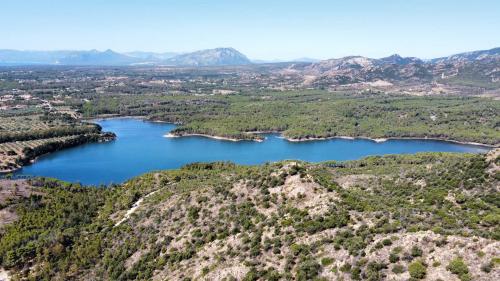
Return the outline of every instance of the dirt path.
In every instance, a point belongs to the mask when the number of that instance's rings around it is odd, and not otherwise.
[[[487,172],[493,175],[497,172],[500,171],[500,166],[499,166],[495,163],[495,159],[500,156],[500,147],[499,149],[495,149],[491,151],[488,153],[486,158],[489,163],[490,161],[490,164],[487,170]]]
[[[123,218],[115,224],[115,227],[118,226],[130,218],[130,217],[141,205],[145,198],[146,198],[152,195],[158,191],[158,189],[146,195],[135,202],[129,210],[127,210],[127,211]],[[155,187],[158,188],[159,186],[159,174],[157,173],[154,175],[155,179]]]

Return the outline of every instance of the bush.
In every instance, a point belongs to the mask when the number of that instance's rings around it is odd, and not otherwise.
[[[394,253],[390,253],[389,257],[389,261],[392,263],[396,263],[400,259],[398,255]]]
[[[354,280],[361,280],[361,269],[358,267],[353,267],[351,270],[351,278]]]
[[[314,279],[318,276],[321,269],[321,266],[315,260],[311,258],[308,258],[303,261],[297,265],[297,272],[296,279],[299,280],[310,280]]]
[[[346,263],[340,267],[340,271],[345,272],[347,272],[351,270],[351,265],[350,263]]]
[[[323,266],[327,266],[333,263],[334,260],[332,258],[326,257],[321,259],[321,263]]]
[[[455,259],[451,260],[446,269],[454,274],[458,275],[460,279],[460,280],[464,281],[471,280],[471,278],[469,274],[468,275],[469,271],[467,266],[461,257],[456,257]]]
[[[419,257],[422,256],[423,252],[419,247],[415,246],[414,245],[411,249],[411,256],[415,257]]]
[[[421,279],[425,278],[426,272],[426,266],[420,261],[415,261],[409,265],[408,270],[411,277],[417,279]]]

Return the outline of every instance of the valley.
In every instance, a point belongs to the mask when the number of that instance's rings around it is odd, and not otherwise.
[[[120,54],[111,51],[70,54],[58,63],[4,65],[0,67],[0,215],[0,279],[17,280],[419,280],[496,280],[500,278],[499,185],[500,104],[498,79],[499,49],[471,52],[430,60],[393,56],[377,59],[355,56],[312,62],[253,63],[233,48],[221,48],[177,55],[144,53]],[[144,58],[155,62],[142,65]]]

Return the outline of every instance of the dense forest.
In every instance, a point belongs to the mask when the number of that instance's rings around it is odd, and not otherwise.
[[[500,137],[500,101],[494,99],[448,96],[437,96],[415,97],[377,93],[355,93],[314,91],[266,92],[221,96],[122,96],[100,97],[82,105],[82,110],[85,116],[95,116],[103,114],[134,115],[146,116],[152,120],[159,120],[182,124],[172,133],[180,135],[196,133],[243,139],[257,139],[261,137],[251,132],[281,132],[285,137],[298,140],[341,136],[379,138],[399,138],[404,137],[448,139],[496,145]]]
[[[0,264],[15,277],[37,280],[195,280],[199,279],[218,280],[417,280],[425,278],[432,280],[496,280],[500,273],[498,250],[500,246],[499,154],[497,149],[487,155],[475,154],[426,153],[403,156],[370,157],[355,161],[315,164],[293,161],[287,161],[257,166],[239,166],[229,163],[194,163],[177,170],[154,172],[132,179],[124,184],[105,188],[93,188],[47,179],[13,180],[9,188],[4,179],[2,194],[2,211],[10,210],[18,216],[11,224],[1,225],[0,248]]]

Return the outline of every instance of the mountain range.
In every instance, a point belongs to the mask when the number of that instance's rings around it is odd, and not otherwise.
[[[272,61],[251,61],[243,54],[233,48],[217,48],[185,53],[176,53],[168,52],[164,53],[142,52],[117,53],[111,50],[101,51],[94,50],[86,51],[34,51],[0,50],[0,65],[62,65],[113,66],[146,65],[187,66],[193,67],[212,66],[247,65],[264,63],[278,66],[276,72],[286,75],[298,75],[298,81],[303,80],[305,85],[322,86],[377,82],[390,85],[397,83],[427,83],[435,81],[445,81],[454,85],[469,86],[496,89],[500,88],[500,48],[468,52],[428,60],[424,60],[414,57],[402,57],[396,54],[386,57],[377,59],[360,56],[353,56],[317,61],[313,59],[305,58],[279,64]]]
[[[292,64],[281,71],[286,74],[295,74],[305,78],[303,83],[317,86],[338,85],[379,82],[388,85],[398,83],[429,83],[435,81],[462,86],[471,86],[494,89],[498,89],[500,85],[500,48],[462,53],[430,60],[424,60],[413,57],[402,57],[396,54],[384,58],[376,59],[359,56],[351,56],[335,59],[330,59],[308,64]]]
[[[137,51],[133,52],[118,53],[109,49],[104,51],[93,50],[85,51],[72,50],[52,51],[38,51],[22,50],[0,49],[0,65],[123,65],[146,64],[157,64],[179,66],[243,65],[253,63],[264,63],[287,62],[283,60],[250,60],[243,54],[233,48],[215,48],[186,53],[167,52],[161,53]],[[376,59],[359,56],[349,56],[335,59],[321,60],[306,57],[292,60],[289,62],[305,62],[313,64],[312,68],[329,66],[341,67],[377,66],[391,64],[398,65],[421,64],[436,64],[466,62],[500,58],[500,47],[484,50],[461,53],[425,61],[415,57],[402,57],[396,54],[384,58]]]
[[[147,64],[154,65],[189,66],[209,66],[232,65],[241,65],[250,64],[251,62],[245,55],[232,48],[216,48],[187,53],[176,53],[170,52],[162,53],[144,52],[136,51],[138,52],[119,53],[111,50],[101,51],[96,50],[84,51],[33,51],[11,50],[0,50],[0,65],[78,65],[113,66]]]

